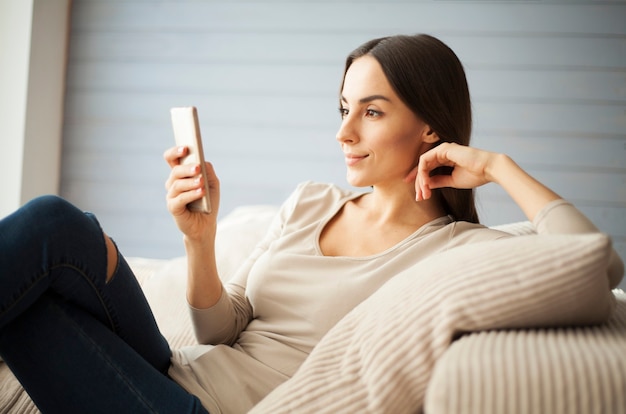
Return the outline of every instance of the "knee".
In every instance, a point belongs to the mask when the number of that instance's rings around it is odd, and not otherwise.
[[[52,195],[44,195],[34,199],[23,207],[30,212],[31,217],[40,217],[46,225],[40,227],[49,233],[53,230],[62,228],[66,231],[71,231],[76,228],[79,233],[84,233],[87,228],[102,234],[106,247],[107,259],[106,282],[109,282],[117,269],[118,261],[118,252],[116,247],[112,240],[103,232],[95,217],[91,214],[82,211],[66,200],[58,196]]]
[[[75,220],[77,215],[76,213],[80,211],[70,203],[62,198],[54,195],[47,195],[34,198],[19,209],[13,215],[14,219],[13,223],[19,226],[27,226],[34,231],[38,229],[42,232],[48,232],[56,228],[62,228],[67,227],[68,223]]]
[[[56,195],[43,195],[33,199],[24,205],[23,209],[41,217],[57,217],[65,214],[69,211],[78,210],[73,205],[66,200]]]
[[[105,242],[107,257],[106,281],[109,282],[117,269],[118,261],[118,252],[116,247],[112,240],[103,232],[95,217],[91,214],[85,213],[66,200],[58,196],[52,195],[46,195],[35,198],[24,206],[25,210],[29,211],[29,215],[40,224],[40,228],[49,234],[56,233],[55,229],[58,230],[62,228],[66,232],[70,232],[74,229],[83,234],[89,228],[91,231],[101,233]]]

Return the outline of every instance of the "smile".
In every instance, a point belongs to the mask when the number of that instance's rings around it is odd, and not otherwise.
[[[349,154],[345,154],[345,161],[348,166],[352,166],[355,165],[361,161],[369,156],[370,155],[361,155]]]

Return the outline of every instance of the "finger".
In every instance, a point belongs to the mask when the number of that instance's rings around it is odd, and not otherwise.
[[[429,171],[425,171],[424,173],[420,173],[419,178],[416,182],[416,188],[419,187],[419,194],[418,202],[420,199],[424,200],[429,199],[432,195],[432,190],[440,188],[449,187],[455,187],[455,183],[453,175],[448,174],[433,174]]]
[[[418,166],[416,180],[415,179],[416,191],[416,199],[417,201],[429,199],[432,195],[430,185],[430,179],[431,181],[430,172],[426,160],[420,159],[420,162]]]
[[[188,203],[195,201],[203,196],[205,192],[201,177],[197,177],[192,179],[177,180],[170,188],[166,197],[168,203],[168,207],[173,214],[180,214],[186,207]]]
[[[183,179],[174,180],[168,189],[168,194],[171,198],[175,198],[180,194],[186,192],[192,191],[203,187],[203,179],[200,175],[196,177]]]
[[[445,145],[441,143],[441,146],[434,149],[423,154],[420,158],[418,166],[418,170],[422,173],[429,173],[437,168],[442,167],[453,167],[457,164],[449,158],[449,152]]]
[[[181,159],[188,154],[188,148],[184,146],[176,146],[178,147],[173,147],[166,150],[163,155],[164,158],[167,162],[170,167],[173,167],[180,164]]]
[[[441,177],[438,175],[433,175],[432,172],[441,167],[453,167],[457,164],[449,158],[449,152],[455,147],[449,143],[443,143],[438,146],[426,152],[420,156],[417,170],[416,189],[416,200],[429,199],[432,195],[432,189],[440,188],[442,183],[439,179],[434,177]]]
[[[420,201],[429,199],[431,197],[432,193],[429,184],[420,177],[418,175],[418,180],[417,178],[415,186],[416,192],[416,201]]]
[[[204,190],[202,187],[194,190],[190,191],[183,192],[174,197],[167,197],[167,203],[168,209],[173,216],[179,216],[183,214],[190,213],[186,206],[190,203],[197,200],[203,196],[204,196]]]
[[[181,165],[173,166],[169,176],[165,184],[165,188],[168,189],[173,185],[175,181],[187,178],[195,177],[199,175],[201,171],[199,164],[193,165]]]
[[[448,187],[453,187],[453,180],[451,176],[447,175],[437,175],[430,177],[429,184],[429,189],[434,189]]]
[[[404,182],[409,183],[415,180],[417,176],[418,167],[416,166],[405,176],[404,181]]]

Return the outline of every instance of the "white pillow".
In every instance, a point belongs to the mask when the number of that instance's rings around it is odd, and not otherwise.
[[[338,413],[418,413],[423,407],[425,391],[435,363],[457,336],[464,332],[502,328],[515,328],[598,323],[607,320],[616,302],[609,288],[606,272],[610,251],[610,239],[600,234],[580,235],[531,235],[461,246],[433,256],[396,276],[340,321],[322,340],[294,376],[271,393],[253,409],[251,413]]]

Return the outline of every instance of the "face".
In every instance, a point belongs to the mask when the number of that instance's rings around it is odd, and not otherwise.
[[[419,156],[431,147],[432,142],[436,141],[436,135],[430,132],[430,128],[413,113],[399,98],[389,83],[378,61],[373,57],[366,55],[355,60],[349,68],[345,76],[341,97],[340,111],[342,118],[342,124],[336,136],[343,150],[347,167],[347,181],[354,186],[372,186],[402,183],[405,176],[416,166]]]

